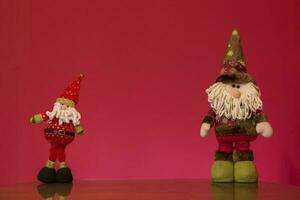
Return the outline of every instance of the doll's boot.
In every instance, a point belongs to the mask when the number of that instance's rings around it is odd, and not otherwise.
[[[257,175],[257,170],[253,161],[239,161],[235,163],[234,168],[234,178],[235,182],[244,183],[253,183],[257,182],[258,174]]]
[[[232,161],[224,160],[215,160],[213,164],[211,170],[211,174],[213,182],[217,182],[221,183],[228,182],[233,182],[234,175],[233,168],[233,163]]]
[[[38,180],[44,183],[51,183],[55,182],[56,178],[56,173],[54,167],[54,165],[55,163],[49,160],[48,160],[45,167],[42,168],[39,172],[37,178]]]
[[[57,171],[56,177],[56,181],[62,183],[69,183],[73,181],[73,178],[72,173],[70,168],[68,168],[65,162],[61,162],[60,165],[59,169]]]

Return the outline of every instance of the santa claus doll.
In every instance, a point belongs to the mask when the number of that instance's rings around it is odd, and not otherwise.
[[[247,183],[256,182],[258,177],[257,170],[253,161],[253,153],[250,147],[250,143],[256,139],[259,133],[264,137],[271,137],[273,132],[272,128],[268,121],[266,114],[262,110],[263,103],[260,97],[261,95],[258,85],[252,76],[247,72],[247,68],[244,59],[238,30],[234,29],[231,36],[228,46],[220,76],[216,80],[206,91],[210,108],[202,122],[200,133],[202,137],[206,137],[213,126],[218,144],[218,149],[215,154],[215,160],[212,166],[211,175],[214,182],[238,182]]]
[[[44,130],[44,134],[47,141],[50,143],[49,158],[45,165],[38,174],[38,180],[45,183],[60,182],[72,182],[73,178],[70,168],[67,166],[66,161],[65,150],[68,144],[69,144],[74,140],[75,134],[82,135],[85,133],[80,123],[81,116],[75,107],[78,101],[80,86],[83,76],[81,73],[80,75],[70,86],[66,88],[62,95],[57,98],[52,111],[48,111],[44,113],[35,114],[34,116],[30,118],[30,122],[34,124],[43,122],[47,122],[47,126]],[[55,164],[57,160],[59,163],[59,167],[57,171],[55,169]]]

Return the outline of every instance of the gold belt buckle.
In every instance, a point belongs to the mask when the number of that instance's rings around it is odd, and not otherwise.
[[[59,130],[59,132],[60,134],[65,136],[66,134],[67,133],[63,130]]]

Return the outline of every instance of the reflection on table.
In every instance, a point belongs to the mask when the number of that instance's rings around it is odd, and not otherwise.
[[[256,183],[252,184],[232,183],[213,183],[212,186],[212,192],[213,200],[256,200],[257,198],[258,188],[258,184]]]
[[[0,186],[0,199],[11,200],[19,200],[17,199],[27,200],[44,199],[49,200],[56,199],[63,200],[67,199],[72,200],[82,199],[91,200],[97,199],[110,200],[148,200],[152,199],[167,200],[271,200],[294,199],[300,199],[300,187],[285,185],[261,182],[257,184],[241,184],[233,183],[215,184],[208,180],[136,180],[110,181],[76,181],[72,184],[41,184],[37,183],[19,184],[7,186]]]
[[[56,196],[60,200],[66,200],[67,198],[71,193],[73,185],[72,183],[65,183],[67,184],[59,183],[54,183],[52,184],[41,184],[37,186],[37,190],[42,199],[49,200],[54,200]]]

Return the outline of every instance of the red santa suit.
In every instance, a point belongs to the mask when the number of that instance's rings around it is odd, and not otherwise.
[[[48,121],[48,125],[44,130],[46,140],[51,144],[49,160],[55,162],[57,158],[59,162],[65,162],[65,149],[67,145],[71,143],[74,139],[75,135],[75,127],[72,121],[68,123],[63,123],[59,126],[59,119],[55,117],[51,120],[49,119],[48,115],[44,113],[42,116],[43,121]],[[75,107],[78,101],[80,86],[83,75],[80,75],[78,79],[77,79],[67,88],[64,91],[56,101],[63,104],[70,106]]]
[[[54,162],[57,158],[59,162],[64,162],[65,160],[65,150],[66,146],[74,140],[75,134],[74,126],[72,122],[68,123],[62,123],[62,125],[59,125],[59,119],[55,117],[51,120],[49,120],[49,118],[46,114],[42,114],[43,121],[44,120],[48,120],[48,124],[46,128],[44,129],[45,135],[46,140],[51,144],[49,160],[50,160]]]

